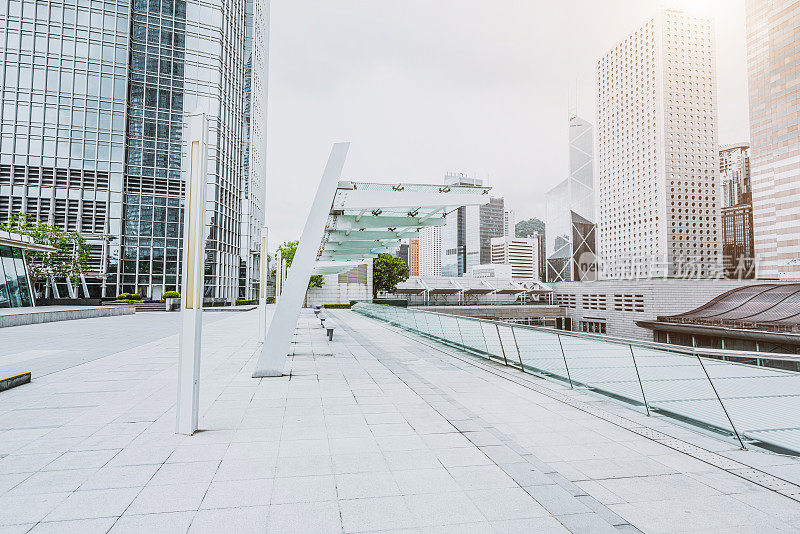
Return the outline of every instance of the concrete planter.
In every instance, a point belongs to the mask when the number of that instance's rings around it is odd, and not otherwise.
[[[180,298],[166,298],[165,301],[166,311],[180,311]]]

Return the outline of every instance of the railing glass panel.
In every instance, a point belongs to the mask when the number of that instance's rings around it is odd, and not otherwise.
[[[743,446],[749,442],[784,452],[800,454],[800,373],[704,357],[690,349],[656,343],[636,342],[542,328],[369,303],[358,303],[352,309],[357,312],[462,348],[485,357],[555,380],[570,387],[585,388],[625,402],[651,414],[663,415],[729,436]]]

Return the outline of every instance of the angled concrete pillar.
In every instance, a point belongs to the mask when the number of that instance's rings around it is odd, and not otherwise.
[[[325,230],[326,222],[330,213],[350,143],[337,143],[333,147],[307,219],[280,298],[277,302],[276,309],[268,328],[267,335],[253,377],[273,377],[282,375],[285,364],[308,284]]]

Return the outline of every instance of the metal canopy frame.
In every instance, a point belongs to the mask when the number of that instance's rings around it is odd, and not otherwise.
[[[446,214],[461,206],[488,204],[490,187],[417,184],[395,184],[339,181],[350,143],[336,143],[333,147],[310,211],[287,278],[271,321],[253,377],[270,377],[282,375],[306,291],[309,277],[314,274],[335,274],[345,272],[383,253],[396,250],[401,239],[415,237],[423,227],[444,225]]]

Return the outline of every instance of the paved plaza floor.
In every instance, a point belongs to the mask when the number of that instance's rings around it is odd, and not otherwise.
[[[258,349],[256,312],[205,315],[201,384],[201,431],[190,437],[174,435],[177,362],[177,314],[157,313],[6,328],[1,333],[0,360],[38,361],[33,383],[0,393],[0,532],[281,532],[587,532],[800,532],[800,462],[795,458],[754,450],[741,451],[733,444],[594,396],[506,368],[345,310],[332,312],[338,327],[331,343],[309,313],[302,316],[285,378],[250,379]],[[48,355],[60,363],[48,365]]]

